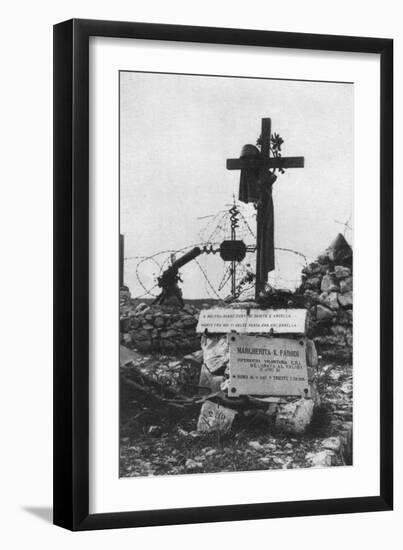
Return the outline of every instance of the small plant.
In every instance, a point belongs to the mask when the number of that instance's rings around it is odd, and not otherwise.
[[[270,150],[274,158],[281,158],[281,148],[284,142],[283,138],[277,133],[273,133],[270,138]],[[257,147],[261,150],[262,142],[262,136],[260,135],[256,142]],[[278,168],[280,173],[285,173],[285,168]],[[275,173],[276,169],[273,169],[273,173]]]

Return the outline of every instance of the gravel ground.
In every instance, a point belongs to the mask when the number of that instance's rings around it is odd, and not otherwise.
[[[340,466],[351,463],[351,456],[345,452],[345,435],[347,429],[351,434],[352,420],[352,365],[330,364],[320,364],[319,388],[322,399],[321,406],[316,410],[309,430],[302,437],[270,432],[266,421],[260,416],[250,418],[236,417],[231,432],[225,435],[196,433],[197,413],[192,415],[151,408],[136,400],[135,395],[123,391],[121,398],[120,476],[124,477],[261,470]],[[175,358],[170,358],[173,365]]]

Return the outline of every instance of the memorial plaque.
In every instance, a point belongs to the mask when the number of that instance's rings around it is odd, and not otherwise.
[[[201,310],[197,327],[197,332],[203,332],[207,329],[211,333],[224,333],[234,331],[240,333],[267,333],[282,334],[286,333],[305,334],[306,328],[306,321],[307,311],[304,309],[269,309],[265,310],[259,309],[235,309],[215,308],[217,309]]]
[[[309,390],[306,357],[306,339],[269,338],[235,334],[229,337],[230,363],[230,378],[228,395],[234,397],[242,395],[309,396]]]

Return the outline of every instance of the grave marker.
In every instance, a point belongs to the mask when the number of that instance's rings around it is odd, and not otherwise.
[[[272,309],[268,310],[256,309],[236,309],[214,308],[216,309],[201,310],[197,327],[197,332],[201,333],[206,330],[212,333],[227,333],[233,331],[240,333],[262,333],[285,334],[289,333],[300,334],[305,334],[306,330],[307,316],[307,311],[304,309]]]
[[[289,396],[309,397],[310,393],[306,357],[306,340],[302,338],[298,339],[272,338],[235,334],[228,335],[229,342],[230,364],[230,377],[228,393],[229,397],[236,397],[242,395]]]
[[[250,144],[245,145],[241,153],[241,157],[237,159],[227,159],[227,170],[241,170],[239,200],[246,202],[255,202],[257,209],[256,275],[256,299],[258,300],[262,291],[264,291],[269,272],[275,269],[274,249],[274,211],[272,193],[272,187],[277,178],[274,174],[275,169],[304,168],[304,157],[282,157],[280,153],[281,143],[275,157],[269,154],[274,153],[273,146],[276,139],[282,139],[271,134],[271,118],[263,118],[261,122],[261,150]]]

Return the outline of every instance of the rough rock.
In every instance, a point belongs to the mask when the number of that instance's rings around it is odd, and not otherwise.
[[[339,289],[336,278],[332,275],[331,274],[328,274],[324,275],[321,281],[321,288],[322,292],[332,292],[336,291],[336,293]]]
[[[318,303],[319,299],[319,293],[309,289],[306,289],[304,292],[305,305],[306,304],[308,308],[311,305]]]
[[[309,367],[316,368],[318,365],[318,356],[317,352],[316,347],[313,341],[309,339],[307,339],[306,344],[306,358],[307,364]]]
[[[147,310],[147,311],[150,309],[148,305],[144,303],[141,303],[137,305],[134,310],[134,314],[138,314],[143,313]]]
[[[211,374],[225,369],[229,362],[229,348],[226,336],[214,337],[203,335],[201,340],[201,344],[203,355],[204,363]]]
[[[352,464],[352,450],[353,442],[352,438],[353,430],[353,425],[352,421],[342,423],[341,429],[339,433],[343,445],[342,449],[342,453],[346,464]]]
[[[260,450],[264,450],[265,448],[260,442],[256,441],[250,441],[249,440],[248,445],[255,450],[260,451]]]
[[[316,274],[321,272],[321,267],[319,263],[317,262],[313,262],[309,264],[303,271],[308,274]]]
[[[124,365],[131,362],[135,363],[139,361],[141,359],[141,355],[134,351],[129,349],[126,347],[122,345],[120,345],[119,355],[120,365]]]
[[[342,325],[351,325],[352,323],[352,311],[351,309],[347,310],[342,308],[339,308],[337,316],[337,323],[338,323]]]
[[[204,467],[202,462],[198,462],[192,459],[187,459],[185,465],[186,469],[192,471],[192,470],[196,470]]]
[[[197,308],[189,304],[186,304],[182,309],[182,311],[191,315],[197,314],[198,312]]]
[[[352,350],[353,340],[351,331],[344,334],[335,335],[332,331],[333,326],[351,327],[353,318],[352,310],[353,306],[353,296],[352,289],[353,285],[352,268],[352,249],[343,236],[339,234],[325,252],[319,256],[317,261],[311,263],[302,270],[301,285],[297,291],[297,295],[308,310],[310,315],[308,335],[313,338],[318,347],[318,354],[329,359],[336,359],[342,357],[344,361],[350,361],[352,357]],[[317,287],[319,278],[321,286]]]
[[[333,464],[335,457],[334,452],[328,449],[326,449],[317,453],[308,453],[305,457],[311,467],[329,467]]]
[[[334,316],[334,312],[326,307],[322,306],[323,305],[318,305],[316,309],[316,319],[319,321],[326,321],[331,320]]]
[[[143,302],[134,307],[131,303],[121,307],[121,317],[120,321],[121,341],[133,348],[142,351],[150,350],[161,351],[168,353],[178,351],[193,351],[200,348],[200,339],[196,332],[196,326],[199,311],[193,306],[188,305],[183,308],[154,305],[149,306]],[[123,336],[128,333],[131,337]]]
[[[339,265],[336,265],[334,268],[334,273],[336,278],[338,279],[342,279],[350,276],[351,274],[351,269],[348,267],[343,266]]]
[[[197,425],[197,431],[204,433],[217,432],[226,433],[231,429],[232,423],[236,415],[236,411],[227,408],[210,401],[207,401],[203,403],[200,413]]]
[[[335,452],[339,452],[340,451],[342,446],[342,442],[340,438],[338,437],[330,437],[325,439],[321,442],[321,446],[325,449],[331,450]]]
[[[129,304],[131,300],[131,295],[130,291],[127,286],[122,286],[120,289],[120,304],[121,306]]]
[[[351,276],[340,281],[340,292],[344,294],[344,293],[351,292],[353,289],[353,281]]]
[[[296,401],[284,404],[279,404],[277,408],[277,413],[275,422],[276,428],[288,433],[303,433],[310,423],[312,416],[314,407],[314,403],[312,399],[305,399],[303,398]]]
[[[327,253],[326,251],[319,254],[318,258],[318,262],[323,265],[327,265],[330,261]]]
[[[320,299],[321,303],[330,309],[335,310],[339,309],[338,293],[336,292],[332,292],[328,293],[325,293],[321,294]]]
[[[350,307],[353,305],[353,295],[351,291],[343,294],[339,294],[338,297],[339,302],[341,306],[345,308]]]
[[[195,366],[201,366],[203,362],[203,354],[202,350],[199,350],[191,354],[186,355],[183,359],[190,364],[194,365]]]
[[[263,464],[267,464],[267,465],[271,463],[272,459],[268,457],[261,457],[257,460]]]
[[[308,288],[315,289],[319,289],[321,284],[321,278],[319,277],[312,277],[306,280],[306,285]]]
[[[340,264],[345,265],[346,262],[350,262],[352,258],[352,251],[351,247],[347,242],[344,236],[339,233],[331,244],[328,248],[326,252],[331,262],[333,262],[336,264]]]
[[[221,389],[221,385],[224,381],[224,376],[220,375],[221,376],[216,376],[209,371],[207,367],[203,364],[201,368],[199,381],[200,393],[203,395],[207,394],[205,388],[211,392],[216,392]]]
[[[154,326],[157,328],[161,328],[163,327],[165,323],[165,319],[161,316],[159,316],[154,319]]]

